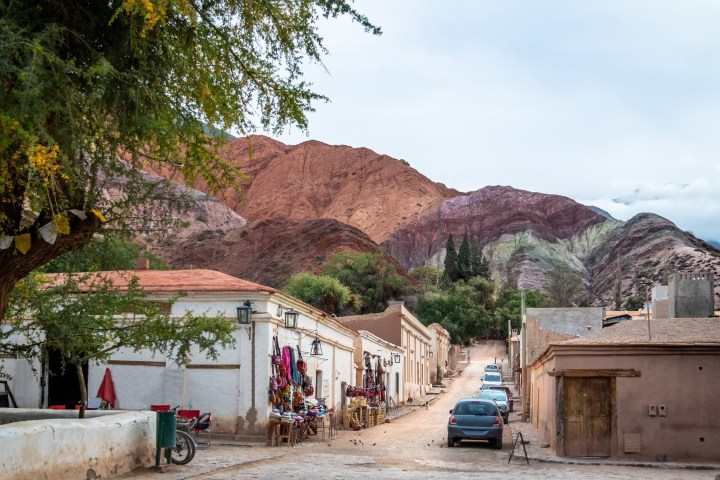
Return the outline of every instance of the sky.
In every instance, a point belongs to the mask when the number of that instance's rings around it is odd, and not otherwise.
[[[363,147],[405,161],[428,178],[467,193],[489,185],[507,185],[523,190],[567,196],[583,204],[599,207],[622,221],[644,211],[659,214],[702,239],[720,241],[720,2],[714,0],[467,0],[432,1],[418,0],[357,0],[353,6],[384,30],[380,37],[365,33],[360,26],[344,19],[321,23],[320,33],[329,52],[321,65],[306,66],[305,78],[332,101],[315,105],[316,111],[309,114],[309,133],[294,129],[274,138],[292,145],[311,139],[330,144]]]

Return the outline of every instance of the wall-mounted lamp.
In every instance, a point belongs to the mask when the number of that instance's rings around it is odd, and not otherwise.
[[[284,307],[280,305],[278,305],[276,315],[278,317],[282,317],[284,309]]]
[[[433,358],[434,353],[432,352],[434,351],[429,351],[428,353],[428,357],[431,358]]]
[[[313,356],[322,356],[323,352],[322,353],[321,341],[317,338],[315,338],[312,342],[310,351],[310,355]]]
[[[400,363],[401,359],[401,357],[399,353],[395,353],[394,355],[393,353],[393,359],[394,363]]]
[[[293,329],[297,328],[298,321],[299,317],[299,313],[292,308],[284,312],[285,319],[285,327],[288,328]]]
[[[251,315],[254,308],[254,304],[249,301],[245,301],[241,306],[237,307],[237,316],[238,324],[243,325],[251,325]]]
[[[251,340],[252,330],[251,316],[254,309],[254,304],[249,301],[245,301],[241,306],[237,307],[237,319],[239,325],[248,327],[247,329],[248,339]]]

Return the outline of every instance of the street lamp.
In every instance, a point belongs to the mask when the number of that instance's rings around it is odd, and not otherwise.
[[[293,329],[297,328],[298,319],[300,314],[292,308],[288,309],[290,310],[285,311],[284,316],[285,314],[285,327],[288,328]]]
[[[401,357],[399,353],[394,353],[393,356],[394,363],[400,363],[401,359]]]
[[[237,307],[237,316],[238,324],[243,325],[251,325],[251,315],[254,307],[253,303],[249,301],[245,301],[241,306]]]

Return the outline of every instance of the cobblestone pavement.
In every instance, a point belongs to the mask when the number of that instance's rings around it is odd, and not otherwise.
[[[135,480],[173,480],[196,479],[222,480],[237,479],[365,479],[375,477],[391,479],[564,479],[612,480],[617,479],[700,479],[713,480],[720,472],[720,465],[703,465],[704,469],[691,469],[684,465],[655,463],[635,464],[595,460],[562,459],[550,456],[540,445],[537,433],[531,425],[520,422],[517,415],[511,414],[511,422],[506,430],[503,450],[496,450],[481,442],[462,442],[449,449],[445,443],[447,416],[456,399],[476,392],[483,367],[489,357],[492,362],[493,352],[482,355],[480,347],[474,347],[472,360],[461,376],[454,378],[442,394],[433,397],[427,406],[403,407],[393,413],[394,418],[391,423],[360,431],[341,431],[331,440],[313,437],[296,446],[268,447],[264,445],[213,444],[211,448],[198,450],[195,459],[186,466],[169,466],[163,474],[152,470],[139,470],[123,477]],[[512,434],[519,431],[530,443],[526,446],[530,460],[528,466],[519,446],[509,464]]]

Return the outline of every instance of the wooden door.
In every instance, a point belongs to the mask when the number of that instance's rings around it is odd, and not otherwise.
[[[564,448],[565,456],[582,457],[610,457],[610,413],[611,409],[610,388],[610,379],[605,377],[581,378],[570,378],[566,377],[562,380],[564,384],[563,405]]]

